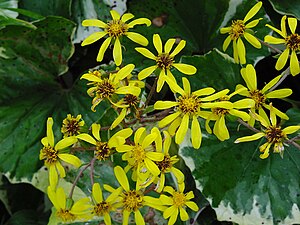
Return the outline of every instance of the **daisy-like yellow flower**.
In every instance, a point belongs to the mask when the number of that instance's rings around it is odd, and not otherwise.
[[[255,106],[251,109],[252,113],[258,111],[259,115],[262,116],[266,121],[268,117],[263,108],[269,109],[268,100],[274,98],[278,98],[278,99],[287,97],[292,94],[292,90],[287,88],[274,90],[272,91],[268,91],[281,79],[281,75],[277,76],[264,86],[261,90],[257,88],[257,81],[256,72],[254,68],[250,63],[246,67],[241,69],[241,74],[245,82],[248,89],[239,92],[240,95],[248,97],[255,101]],[[278,108],[273,107],[275,114],[284,119],[287,120],[288,116],[284,113],[277,109]],[[256,119],[252,118],[249,120],[249,124],[253,126]],[[236,90],[241,88],[245,89],[245,86],[238,84]]]
[[[100,133],[100,124],[94,124],[96,123],[92,124],[92,131],[93,137],[90,135],[86,133],[79,134],[77,137],[78,139],[83,140],[95,146],[95,152],[94,150],[95,157],[99,160],[105,160],[109,158],[115,151],[116,147],[124,144],[126,140],[133,132],[131,128],[127,128],[119,131],[112,136],[107,142],[101,140]]]
[[[145,225],[145,222],[140,210],[143,206],[149,206],[156,209],[163,210],[166,208],[162,206],[161,200],[148,196],[144,196],[143,192],[140,185],[136,184],[136,188],[134,189],[130,189],[129,183],[125,172],[120,166],[116,166],[114,169],[114,173],[119,183],[123,189],[123,190],[119,196],[120,196],[119,205],[118,203],[119,208],[122,208],[123,220],[123,225],[128,225],[130,213],[134,213],[134,215],[135,223],[139,225]],[[116,188],[113,192],[113,195],[116,191],[118,192],[120,191]]]
[[[147,135],[146,128],[141,126],[134,134],[134,143],[130,145],[124,145],[116,147],[116,151],[124,153],[121,158],[129,163],[126,170],[132,168],[133,170],[133,174],[132,178],[138,182],[141,185],[145,183],[148,179],[154,176],[156,177],[160,174],[160,170],[158,166],[155,162],[162,161],[164,157],[163,153],[159,152],[155,152],[155,148],[151,143],[156,142],[159,137],[160,133],[155,132],[151,131],[151,133]]]
[[[223,141],[229,139],[230,137],[225,121],[226,115],[230,115],[241,118],[245,121],[249,121],[251,117],[250,116],[249,114],[243,111],[240,111],[240,109],[252,108],[256,105],[255,104],[254,100],[250,99],[242,99],[232,103],[233,107],[229,109],[228,108],[216,107],[211,108],[211,112],[208,112],[205,125],[207,132],[211,134],[212,132],[212,131],[209,126],[209,122],[212,120],[216,121],[213,128],[213,132],[216,136],[219,140]],[[242,88],[234,92],[229,95],[225,95],[229,92],[229,90],[225,90],[224,94],[226,94],[217,100],[220,101],[229,101],[231,97],[245,89]],[[246,87],[245,90],[247,90]]]
[[[79,134],[80,134],[80,132],[85,123],[83,119],[82,121],[82,117],[80,114],[76,116],[76,118],[70,114],[69,113],[65,119],[64,119],[62,124],[61,131],[64,136],[64,138],[71,136],[75,136]]]
[[[163,216],[165,219],[169,218],[168,225],[172,225],[175,224],[179,213],[181,221],[186,221],[190,218],[186,210],[187,207],[193,210],[194,211],[198,211],[199,209],[195,202],[191,201],[191,199],[195,197],[192,191],[188,192],[189,193],[184,193],[185,186],[183,182],[182,184],[178,186],[178,191],[174,190],[172,187],[168,186],[165,187],[163,191],[168,193],[172,196],[162,195],[161,194],[160,199],[163,204],[169,206],[166,210],[163,211]]]
[[[169,151],[171,143],[171,138],[170,134],[166,131],[163,131],[164,135],[163,145],[162,147],[158,147],[156,148],[157,152],[161,152],[164,154],[164,158],[162,161],[156,162],[160,171],[161,171],[160,175],[155,181],[157,184],[156,191],[161,193],[163,189],[165,184],[165,174],[170,173],[171,173],[176,177],[177,181],[177,183],[181,183],[184,182],[184,174],[178,169],[174,167],[174,164],[178,162],[179,160],[177,156],[176,155],[172,156],[170,156]],[[161,132],[157,129],[159,128],[154,128],[156,133],[157,132]]]
[[[157,83],[157,92],[159,92],[163,86],[165,80],[164,78],[166,75],[175,82],[175,79],[170,70],[174,67],[182,73],[187,75],[191,75],[195,74],[197,70],[194,66],[182,63],[175,63],[174,57],[185,47],[187,41],[181,40],[174,50],[171,52],[172,48],[175,43],[176,39],[169,39],[165,44],[163,50],[162,42],[159,34],[153,34],[153,42],[154,46],[158,53],[157,57],[147,49],[140,47],[134,49],[146,57],[155,61],[156,65],[151,66],[140,71],[138,75],[138,79],[140,80],[144,79],[149,76],[157,69],[160,71]]]
[[[129,64],[122,68],[116,73],[110,73],[108,77],[106,77],[99,71],[95,71],[87,73],[82,75],[81,79],[85,79],[92,82],[87,84],[94,86],[89,88],[87,92],[90,97],[93,97],[91,110],[95,112],[95,108],[103,99],[108,99],[111,104],[116,105],[116,102],[113,101],[113,96],[121,94],[122,95],[131,94],[137,97],[140,93],[141,89],[135,86],[123,86],[120,81],[129,76],[134,68],[134,64]]]
[[[226,51],[231,41],[233,42],[233,53],[234,59],[236,63],[245,64],[246,62],[246,51],[245,46],[242,40],[242,37],[246,39],[250,44],[256,48],[261,48],[261,44],[257,39],[257,38],[250,33],[249,30],[257,25],[261,19],[256,19],[248,23],[247,23],[251,18],[255,16],[260,9],[262,5],[262,2],[258,2],[252,7],[246,15],[243,20],[233,20],[231,26],[229,27],[225,27],[220,29],[221,34],[225,34],[228,33],[229,35],[225,40],[223,44],[223,51]]]
[[[161,128],[166,126],[170,123],[169,130],[170,134],[173,135],[175,134],[175,142],[178,144],[182,143],[188,130],[190,119],[192,120],[191,125],[191,138],[192,144],[194,148],[199,149],[201,144],[202,136],[198,118],[200,116],[205,118],[207,114],[202,111],[201,108],[210,108],[215,107],[232,108],[232,103],[227,101],[217,102],[209,102],[219,99],[224,93],[220,92],[213,94],[216,91],[210,87],[205,88],[192,92],[188,79],[184,77],[182,78],[183,84],[183,89],[176,83],[172,80],[167,77],[166,80],[172,90],[181,95],[174,101],[158,101],[154,104],[154,108],[161,110],[170,108],[174,107],[174,112],[163,119],[158,124]],[[207,97],[200,97],[205,96]]]
[[[102,191],[99,183],[94,183],[93,187],[92,188],[92,196],[93,206],[92,215],[99,217],[103,217],[104,219],[104,223],[107,225],[111,225],[111,221],[110,212],[115,211],[116,209],[115,204],[118,196],[121,192],[122,190],[121,188],[117,189],[114,193],[111,193],[104,201]]]
[[[96,19],[88,19],[83,21],[82,24],[84,26],[95,26],[103,29],[103,31],[96,32],[92,34],[88,37],[82,42],[81,46],[89,45],[97,41],[107,35],[108,35],[107,39],[103,43],[100,48],[97,58],[97,62],[102,62],[104,54],[108,47],[111,43],[114,45],[113,50],[113,57],[116,64],[118,67],[122,62],[122,50],[121,41],[120,41],[123,36],[127,36],[131,40],[141,45],[146,46],[148,45],[148,41],[145,37],[140,34],[134,32],[130,32],[129,29],[133,28],[136,25],[140,25],[144,24],[148,26],[151,26],[151,21],[146,18],[142,18],[136,19],[128,23],[125,23],[134,17],[134,15],[130,13],[126,13],[121,16],[117,11],[111,9],[110,13],[113,19],[106,23],[100,20]]]
[[[59,222],[68,223],[72,222],[76,220],[85,220],[90,218],[90,214],[91,206],[89,203],[90,201],[88,197],[80,199],[74,203],[72,199],[68,198],[66,198],[66,195],[62,187],[60,187],[55,191],[50,187],[48,187],[47,192],[48,196],[50,200],[54,206],[56,211],[56,217],[58,218]]]
[[[51,188],[55,189],[58,181],[58,173],[61,178],[66,176],[64,167],[62,166],[61,161],[68,163],[78,168],[81,166],[81,162],[79,158],[73,155],[66,153],[65,149],[70,146],[77,142],[77,138],[73,136],[62,139],[58,143],[54,144],[54,136],[52,128],[53,124],[53,120],[50,116],[47,120],[47,136],[41,139],[41,143],[43,144],[43,148],[40,150],[40,154],[39,156],[40,160],[44,160],[45,165],[49,170],[49,181]]]
[[[282,158],[284,150],[283,141],[288,140],[287,135],[290,134],[294,133],[300,129],[300,126],[289,126],[283,129],[277,123],[276,115],[273,110],[272,104],[270,102],[270,119],[268,118],[266,119],[262,117],[257,114],[254,114],[254,116],[261,124],[264,128],[263,131],[250,136],[246,136],[241,138],[238,138],[235,142],[235,143],[246,142],[261,139],[259,138],[265,137],[267,141],[267,142],[259,147],[261,153],[260,158],[263,159],[267,158],[269,155],[269,151],[271,146],[274,145],[273,150],[274,153],[280,153],[280,154]]]
[[[297,19],[295,18],[288,18],[288,23],[291,33],[290,35],[287,34],[286,27],[286,22],[287,16],[283,16],[281,20],[281,30],[276,29],[276,28],[268,24],[266,25],[281,36],[282,36],[282,38],[278,38],[268,35],[266,35],[264,41],[271,44],[285,44],[286,48],[279,57],[276,63],[275,68],[278,70],[280,70],[285,66],[290,54],[290,68],[291,74],[295,76],[296,75],[300,73],[300,69],[297,54],[300,50],[300,35],[296,33],[295,33],[297,25]]]

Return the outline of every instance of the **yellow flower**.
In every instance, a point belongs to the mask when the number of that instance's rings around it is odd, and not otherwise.
[[[177,181],[177,183],[181,183],[184,182],[184,174],[178,169],[173,166],[173,165],[179,161],[179,160],[176,155],[170,157],[169,150],[171,143],[171,138],[170,134],[166,131],[163,131],[164,135],[164,137],[163,146],[158,147],[156,148],[157,152],[162,152],[164,155],[164,159],[161,161],[156,162],[160,171],[161,171],[160,175],[155,182],[157,183],[156,191],[160,193],[163,189],[165,184],[165,174],[167,173],[171,173],[176,177]],[[159,128],[154,128],[156,133],[157,132],[161,132],[157,129]]]
[[[263,107],[269,109],[268,100],[274,98],[284,98],[289,96],[292,94],[292,90],[287,88],[269,91],[280,79],[281,75],[277,76],[264,86],[261,90],[257,88],[257,81],[256,72],[254,68],[250,63],[246,67],[241,69],[241,74],[249,90],[244,90],[239,92],[240,95],[248,97],[255,101],[255,106],[251,110],[253,114],[257,110],[260,116],[262,116],[266,121],[268,117],[264,111]],[[273,107],[275,114],[282,118],[287,120],[288,116],[279,110],[277,108]],[[255,121],[253,117],[249,120],[249,124],[253,126]],[[244,85],[237,85],[236,90],[241,88],[245,89]]]
[[[169,218],[168,225],[174,225],[176,221],[179,213],[181,221],[186,221],[190,218],[186,210],[187,207],[193,210],[194,211],[198,211],[199,209],[197,205],[192,201],[190,200],[195,197],[194,196],[193,192],[191,191],[187,193],[184,193],[185,186],[183,182],[181,185],[179,185],[178,191],[175,191],[172,187],[168,186],[164,187],[164,192],[168,192],[171,196],[161,195],[160,198],[161,202],[165,205],[171,206],[164,210],[163,212],[163,216],[165,219]]]
[[[115,151],[116,147],[124,144],[127,138],[132,135],[132,130],[131,128],[127,128],[119,131],[112,136],[107,142],[101,140],[100,133],[100,124],[94,124],[96,123],[92,124],[92,133],[94,137],[94,138],[90,135],[86,133],[79,134],[77,137],[78,139],[83,140],[95,146],[95,152],[94,150],[95,157],[99,160],[105,160],[109,158]]]
[[[113,19],[106,23],[100,20],[94,19],[88,19],[83,21],[82,24],[84,26],[95,26],[103,29],[103,31],[96,32],[92,34],[83,41],[81,45],[83,46],[91,44],[102,38],[108,34],[108,38],[105,40],[100,48],[97,58],[97,62],[102,62],[104,54],[110,44],[110,43],[114,44],[113,51],[113,57],[116,64],[118,67],[122,62],[122,49],[120,40],[123,36],[127,36],[131,40],[141,45],[146,46],[148,45],[148,41],[145,37],[140,34],[134,32],[130,32],[129,29],[133,28],[135,25],[139,25],[144,24],[148,26],[151,26],[151,21],[146,18],[142,18],[136,19],[132,21],[127,24],[126,22],[135,16],[130,13],[126,13],[121,16],[117,11],[111,9],[110,13]]]
[[[160,173],[159,168],[155,162],[164,160],[164,155],[160,152],[155,152],[155,149],[152,143],[157,141],[159,137],[160,133],[154,132],[152,128],[151,133],[147,135],[145,127],[141,127],[134,133],[134,143],[130,145],[124,145],[116,147],[117,152],[124,152],[122,159],[128,161],[127,169],[132,168],[133,170],[133,180],[136,180],[142,186],[147,180],[153,176],[157,177]]]
[[[55,191],[50,187],[48,187],[47,192],[50,200],[54,206],[56,211],[56,216],[60,221],[65,223],[68,222],[72,222],[76,220],[85,220],[89,218],[91,207],[89,198],[83,198],[73,203],[73,200],[69,198],[66,198],[66,195],[62,187],[60,187]]]
[[[94,216],[103,217],[104,219],[104,223],[107,225],[111,225],[111,221],[110,212],[116,210],[115,204],[118,196],[121,192],[122,190],[121,188],[117,189],[116,190],[115,192],[111,194],[104,200],[103,197],[102,191],[99,183],[94,183],[93,187],[92,188],[92,194],[93,208],[92,213]],[[117,191],[118,189],[119,191],[119,192]]]
[[[207,114],[202,111],[201,112],[201,108],[208,108],[217,107],[232,108],[232,103],[227,101],[221,102],[209,102],[217,99],[224,94],[220,92],[213,94],[215,91],[213,88],[209,87],[197,90],[198,91],[191,92],[190,84],[187,78],[183,77],[182,79],[183,83],[183,89],[176,83],[172,80],[168,78],[165,78],[171,89],[180,94],[176,101],[158,101],[154,104],[154,108],[161,110],[170,108],[175,107],[174,112],[163,119],[158,124],[161,128],[166,126],[170,123],[169,130],[170,134],[173,135],[175,134],[175,142],[178,144],[182,143],[186,134],[188,130],[189,124],[190,119],[192,119],[191,128],[191,138],[192,144],[194,148],[199,149],[201,144],[202,136],[198,118],[200,116],[205,118]],[[201,97],[199,96],[211,95],[206,97]]]
[[[195,74],[197,70],[194,66],[186,64],[180,63],[175,63],[174,57],[185,47],[186,41],[181,40],[174,50],[170,52],[176,40],[177,39],[170,39],[165,43],[164,50],[163,48],[161,39],[159,34],[153,34],[153,42],[154,46],[158,53],[157,57],[147,49],[139,47],[135,48],[137,51],[146,57],[155,61],[156,65],[151,66],[140,71],[138,75],[138,79],[140,80],[144,79],[149,76],[157,69],[160,71],[157,84],[157,93],[161,90],[165,81],[165,77],[166,75],[175,82],[175,79],[170,70],[174,67],[182,73],[189,75]]]
[[[119,166],[114,167],[114,172],[117,179],[123,190],[123,192],[119,195],[121,199],[119,201],[119,205],[122,209],[123,217],[123,225],[128,225],[128,223],[129,217],[132,212],[134,213],[135,224],[141,225],[145,225],[145,222],[140,210],[143,206],[149,206],[156,209],[162,210],[166,209],[162,205],[160,200],[149,196],[144,196],[144,195],[141,189],[141,186],[137,185],[135,189],[131,190],[129,184],[125,171]],[[112,194],[114,194],[116,191],[119,192],[119,190],[115,189]]]
[[[263,152],[260,156],[261,159],[266,159],[269,155],[269,150],[272,145],[274,145],[273,149],[274,153],[280,153],[281,157],[283,156],[284,147],[282,143],[286,140],[288,140],[287,135],[295,132],[299,130],[300,126],[289,126],[283,129],[277,123],[276,115],[275,114],[271,102],[270,105],[270,119],[268,118],[266,119],[262,117],[257,114],[254,114],[254,117],[261,123],[264,128],[262,132],[259,132],[253,135],[240,138],[239,138],[234,142],[237,143],[257,140],[260,138],[264,137],[268,140],[267,141],[266,143],[260,146],[260,152]]]
[[[101,72],[97,71],[90,72],[82,75],[81,79],[85,79],[92,82],[87,85],[93,85],[93,87],[89,88],[87,92],[89,96],[93,97],[91,110],[95,112],[95,107],[104,99],[108,99],[112,105],[116,105],[112,98],[116,95],[131,94],[135,96],[139,95],[141,90],[139,87],[133,86],[123,86],[120,81],[129,76],[134,68],[134,64],[129,64],[124,67],[114,74],[110,73],[108,77],[105,77]]]
[[[257,19],[247,23],[260,9],[262,5],[262,2],[258,2],[252,7],[246,15],[243,20],[236,20],[232,21],[232,25],[229,27],[225,27],[220,29],[221,34],[229,33],[229,35],[225,40],[223,44],[223,51],[226,51],[231,41],[233,42],[233,51],[234,59],[236,63],[245,64],[246,62],[246,51],[242,38],[243,37],[253,46],[256,48],[261,48],[261,44],[257,39],[257,38],[250,33],[249,30],[257,25],[261,19]]]
[[[291,74],[295,76],[296,75],[300,73],[299,62],[298,63],[297,53],[299,52],[300,48],[300,35],[296,33],[295,33],[297,25],[297,19],[295,18],[288,18],[288,23],[290,30],[292,34],[288,35],[287,36],[286,25],[286,20],[287,16],[283,16],[281,20],[281,30],[279,30],[267,24],[266,26],[267,26],[276,32],[284,38],[277,38],[269,35],[265,36],[265,37],[264,41],[271,44],[285,44],[286,48],[280,55],[276,63],[275,67],[277,70],[281,70],[286,64],[289,56],[290,55],[290,68]]]
[[[40,154],[39,156],[40,160],[44,160],[45,165],[49,170],[49,180],[51,188],[55,189],[58,181],[58,172],[61,178],[66,176],[64,167],[61,165],[61,161],[63,161],[73,165],[78,168],[82,165],[80,159],[73,155],[67,153],[63,150],[77,142],[77,138],[73,136],[65,138],[61,140],[56,144],[54,144],[54,137],[52,128],[53,124],[53,120],[50,116],[47,121],[47,136],[41,139],[41,143],[43,144],[43,148],[40,150]]]
[[[80,114],[76,116],[76,118],[70,114],[68,114],[66,118],[63,121],[62,128],[61,126],[61,131],[64,136],[64,138],[71,136],[75,136],[79,134],[81,129],[84,125],[86,123],[82,120],[82,116]]]
[[[213,128],[213,132],[219,140],[223,141],[228,139],[230,138],[228,130],[225,121],[226,115],[230,115],[229,114],[242,119],[245,121],[249,121],[251,116],[247,113],[239,110],[240,109],[251,108],[255,106],[255,104],[254,100],[250,99],[242,99],[232,103],[233,107],[232,108],[228,108],[216,107],[211,108],[211,112],[209,112],[206,119],[206,123],[205,125],[207,132],[211,134],[212,132],[209,126],[209,122],[212,120],[216,121]],[[216,102],[227,101],[229,101],[231,97],[240,92],[243,90],[248,90],[246,89],[241,88],[236,91],[230,94],[231,95],[225,95],[230,91],[228,90],[224,91],[224,96],[220,97]]]

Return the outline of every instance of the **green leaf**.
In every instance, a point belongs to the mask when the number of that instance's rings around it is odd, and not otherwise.
[[[299,21],[300,17],[300,2],[296,1],[287,0],[283,1],[279,0],[269,0],[269,1],[274,9],[274,10],[280,14],[285,15],[290,15],[296,17]]]
[[[190,147],[190,143],[183,143],[180,153],[187,165],[191,170],[196,181],[197,187],[207,198],[217,213],[218,220],[223,221],[230,221],[240,224],[293,224],[299,222],[300,186],[300,168],[297,162],[300,160],[300,151],[292,146],[286,147],[283,159],[277,154],[273,153],[271,147],[270,155],[267,159],[263,160],[259,158],[260,153],[258,147],[264,143],[265,139],[255,141],[236,144],[233,142],[239,137],[247,136],[254,134],[252,132],[235,124],[230,130],[231,137],[228,141],[221,142],[212,135],[203,132],[203,141],[200,149],[196,150]]]
[[[43,19],[43,15],[42,17],[40,14],[33,12],[32,11],[18,8],[5,8],[11,11],[17,12],[18,13],[24,16],[26,16],[30,18],[37,19]]]
[[[235,88],[235,86],[241,82],[240,67],[238,64],[235,64],[233,58],[232,58],[226,54],[221,52],[217,49],[213,49],[213,50],[202,56],[184,56],[181,58],[181,62],[195,66],[197,70],[196,74],[188,76],[185,76],[181,73],[173,71],[175,76],[176,74],[176,78],[179,83],[182,83],[182,78],[183,76],[189,79],[191,86],[193,91],[206,87],[212,87],[218,90],[229,88],[232,92]]]
[[[0,15],[0,29],[1,29],[6,26],[10,25],[23,26],[34,29],[35,28],[36,28],[35,26],[28,22],[23,20],[13,18],[4,16],[2,15]]]
[[[18,6],[18,2],[14,0],[0,0],[0,16],[8,17],[12,18],[16,18],[18,15],[19,14],[10,10],[5,9],[8,8],[17,8]]]

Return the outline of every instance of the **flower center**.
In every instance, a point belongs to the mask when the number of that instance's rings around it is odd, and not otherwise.
[[[266,137],[268,142],[271,143],[281,143],[286,136],[282,131],[280,125],[279,127],[275,126],[269,126],[266,130]]]
[[[170,57],[169,53],[163,53],[159,54],[156,58],[156,60],[157,66],[161,69],[170,69],[174,61],[174,58],[172,57]]]
[[[113,20],[109,22],[108,23],[108,28],[107,26],[106,31],[110,37],[114,37],[115,38],[125,35],[129,28],[128,29],[128,25],[120,20]]]
[[[127,95],[125,95],[124,99],[125,103],[129,105],[130,106],[134,107],[135,108],[138,103],[138,99],[137,96],[136,96],[129,94]]]
[[[229,33],[231,38],[231,40],[236,40],[241,36],[244,34],[245,30],[245,26],[243,21],[241,20],[235,20],[233,21],[232,22],[231,29]]]
[[[98,97],[102,99],[110,97],[115,93],[115,87],[106,77],[102,82],[98,82],[97,85],[97,90],[96,92]]]
[[[52,147],[48,145],[49,146],[44,146],[42,150],[41,151],[41,157],[39,158],[44,159],[45,159],[45,163],[49,165],[54,164],[57,162],[58,158],[58,151],[56,150]]]
[[[165,155],[163,160],[159,162],[156,162],[157,165],[159,169],[162,173],[171,168],[172,166],[172,164],[171,159],[169,155]]]
[[[79,118],[78,121],[75,117],[71,116],[73,117],[68,116],[67,118],[63,120],[63,126],[62,124],[61,132],[63,133],[64,137],[74,136],[80,133],[80,129]]]
[[[193,115],[200,111],[201,100],[196,96],[193,95],[189,97],[187,96],[180,96],[178,99],[179,105],[178,107],[181,112],[185,114],[188,114]]]
[[[173,198],[174,204],[176,207],[181,207],[185,205],[186,198],[184,193],[176,192],[173,194]]]
[[[296,34],[292,34],[288,36],[285,39],[286,44],[288,47],[290,49],[294,51],[300,50],[300,35]]]
[[[76,216],[73,214],[68,210],[64,209],[60,209],[60,211],[57,211],[57,216],[63,220],[65,222],[67,222],[72,221],[76,219]]]
[[[132,157],[135,161],[136,165],[137,164],[144,162],[144,160],[146,156],[145,150],[141,147],[143,146],[137,145],[135,146],[134,147],[132,153]]]
[[[249,92],[250,96],[255,102],[255,108],[257,109],[261,107],[264,102],[265,104],[266,99],[265,95],[259,90],[254,90]]]
[[[139,209],[139,208],[143,206],[143,195],[137,191],[135,190],[130,190],[126,192],[125,191],[123,201],[124,205],[124,209],[128,210],[129,211],[135,211]]]
[[[216,107],[218,108],[213,108],[212,111],[215,115],[220,116],[225,115],[230,111],[227,109],[222,108]]]
[[[99,160],[105,160],[113,153],[111,152],[115,149],[110,149],[107,142],[97,142],[96,144],[95,157]]]
[[[102,216],[106,213],[109,213],[111,206],[110,204],[105,201],[103,201],[99,203],[94,206],[93,213],[97,215],[98,216]]]

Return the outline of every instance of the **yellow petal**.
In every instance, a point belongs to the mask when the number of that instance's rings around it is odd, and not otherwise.
[[[192,144],[195,149],[199,149],[201,144],[202,137],[201,130],[198,120],[196,116],[193,116],[191,127],[191,136]]]
[[[254,134],[255,135],[247,136],[236,139],[234,143],[246,142],[251,141],[257,140],[262,137],[266,135],[262,132],[261,132]]]
[[[84,40],[81,44],[81,46],[83,46],[91,44],[95,42],[105,36],[108,33],[101,31],[103,32],[97,32],[93,33]]]
[[[58,157],[62,160],[72,165],[73,165],[78,168],[79,167],[81,166],[81,162],[79,158],[75,156],[70,154],[65,153],[63,154],[58,154]]]
[[[52,128],[53,124],[53,120],[50,116],[47,120],[47,136],[48,142],[51,147],[54,147],[54,137]]]
[[[245,39],[253,46],[256,48],[259,48],[257,49],[261,48],[261,44],[256,37],[255,37],[249,33],[245,32],[244,35]]]
[[[232,109],[228,112],[232,115],[238,117],[245,121],[249,121],[250,119],[250,115],[248,113],[234,109]]]
[[[153,37],[153,42],[154,46],[158,53],[159,54],[163,53],[162,52],[162,42],[160,37],[159,34],[154,34]]]
[[[49,171],[49,180],[50,186],[52,190],[55,190],[58,182],[58,176],[56,168],[54,164],[52,164],[51,166],[50,164]],[[58,207],[57,209],[59,209]]]
[[[122,145],[125,143],[120,143],[119,141],[121,136],[123,140],[124,140],[132,135],[133,132],[131,128],[126,128],[124,129],[123,129],[114,134],[109,140],[108,142],[109,146],[114,147],[119,146],[117,145]]]
[[[217,121],[216,119],[216,122],[214,126],[214,130],[213,128],[214,133],[217,137],[218,139],[222,141],[226,140],[230,138],[228,130],[226,126],[225,120],[225,116],[221,116]]]
[[[134,49],[146,57],[153,60],[156,60],[156,56],[151,52],[147,49],[145,48],[139,47],[137,47]]]
[[[104,54],[108,47],[112,39],[111,37],[108,37],[102,44],[100,48],[99,52],[97,56],[97,61],[100,62],[103,60]]]
[[[284,98],[290,96],[292,94],[292,90],[287,88],[283,89],[281,89],[272,91],[266,94],[266,97],[269,98]]]
[[[199,209],[199,208],[194,202],[190,201],[186,202],[186,205],[191,209],[194,211],[198,211]]]
[[[97,203],[99,203],[103,201],[102,191],[100,187],[100,184],[98,183],[94,183],[93,187],[92,188],[92,193],[93,197]]]
[[[49,186],[48,185],[47,192],[48,196],[50,200],[56,209],[60,209],[60,205],[58,203],[55,191],[55,189],[53,189]]]
[[[107,24],[100,20],[96,19],[86,19],[88,20],[84,20],[82,23],[82,26],[94,26],[102,28],[106,28],[107,26]]]
[[[262,18],[261,18],[254,20],[245,25],[245,28],[248,29],[255,27],[259,22]]]
[[[174,57],[175,56],[185,47],[186,43],[186,41],[185,40],[181,40],[174,50],[170,55],[170,57]]]
[[[146,167],[154,176],[158,176],[160,173],[160,171],[157,165],[152,161],[146,158],[145,158],[144,162],[145,162]]]
[[[128,225],[129,219],[130,214],[131,212],[127,210],[123,210],[123,221],[122,225]]]
[[[125,191],[129,191],[130,190],[128,180],[126,174],[123,169],[119,166],[116,166],[114,169],[114,173],[119,183],[123,188]]]
[[[139,44],[143,46],[147,46],[149,42],[148,42],[147,38],[146,38],[142,35],[138,33],[132,32],[127,32],[126,34],[128,38],[132,40],[134,42]]]
[[[152,133],[148,135],[144,138],[144,139],[142,143],[142,148],[144,149],[150,145],[151,145],[152,141],[153,143],[157,137],[157,133]]]
[[[185,210],[181,207],[179,207],[180,217],[181,221],[187,221],[189,218],[189,216]]]
[[[173,92],[178,93],[183,96],[186,94],[185,92],[178,84],[168,77],[165,77],[165,79],[168,84]]]
[[[233,108],[233,104],[231,102],[227,101],[219,101],[221,102],[216,102],[202,103],[201,106],[203,108],[218,108],[218,107],[220,108],[229,109]]]
[[[261,160],[262,159],[266,159],[269,155],[269,150],[271,146],[271,143],[268,143],[268,142],[264,145],[260,147],[264,147],[265,148],[260,148],[260,151],[264,152],[264,153],[260,155]]]
[[[172,38],[170,40],[169,38],[165,44],[164,48],[164,52],[166,53],[170,53],[171,50],[176,40],[177,39]]]
[[[69,137],[65,138],[61,140],[55,145],[55,149],[58,150],[60,150],[68,147],[72,145],[77,142],[77,141],[76,137]]]
[[[288,20],[288,24],[290,29],[293,35],[295,33],[297,25],[297,20],[298,19],[294,18],[289,17]]]
[[[182,143],[182,142],[184,139],[188,129],[189,121],[189,115],[187,114],[186,113],[183,117],[180,125],[177,132],[176,133],[175,138],[175,142],[178,144]]]
[[[299,62],[295,51],[292,51],[291,55],[290,64],[290,70],[292,75],[294,76],[300,73]]]
[[[154,105],[154,109],[160,109],[158,110],[167,109],[178,105],[178,102],[168,101],[157,101]]]
[[[255,105],[255,101],[251,99],[243,99],[239,100],[233,103],[233,108],[239,109],[248,108],[253,108]]]
[[[117,152],[128,152],[133,150],[133,146],[129,145],[120,145],[122,146],[117,146],[116,149]]]
[[[225,89],[221,91],[220,91],[209,96],[205,97],[202,98],[202,101],[213,101],[220,98],[225,96],[230,90],[229,89]]]
[[[244,23],[250,19],[256,14],[257,14],[257,13],[260,9],[262,5],[262,2],[260,1],[254,5],[249,11],[244,18],[243,23],[244,21]]]
[[[122,53],[121,44],[119,38],[116,38],[113,49],[113,57],[115,62],[117,66],[121,65],[122,61]]]
[[[237,41],[237,44],[238,56],[240,60],[240,64],[245,64],[246,62],[246,52],[244,44],[241,38],[240,37]]]
[[[135,96],[138,96],[140,94],[141,90],[139,87],[131,86],[124,86],[119,88],[114,92],[117,94],[131,94]]]
[[[236,40],[233,40],[233,54],[235,63],[239,63],[239,59],[238,52],[237,44]]]
[[[120,18],[120,14],[115,10],[110,10],[110,13],[114,21],[115,20],[119,20]]]
[[[163,212],[163,217],[166,219],[173,215],[177,215],[176,216],[177,219],[178,212],[178,208],[173,205],[172,205]]]
[[[110,128],[111,129],[113,129],[121,123],[124,119],[126,115],[127,111],[126,107],[125,109],[124,107],[121,112],[117,118],[115,119]]]
[[[226,51],[231,41],[231,37],[229,35],[225,40],[222,47],[224,52]]]
[[[151,66],[146,68],[139,72],[138,77],[139,80],[142,80],[151,75],[157,67],[157,65],[153,65],[155,66]]]
[[[135,132],[134,137],[134,142],[137,146],[137,144],[141,144],[143,139],[144,139],[145,135],[146,135],[146,131],[145,127],[141,127]]]
[[[117,76],[119,80],[122,80],[130,75],[133,70],[135,66],[134,64],[129,64],[125,66],[120,69],[117,73],[116,78]]]
[[[286,35],[282,33],[283,32],[274,27],[268,24],[265,25],[268,27],[279,34],[284,38],[286,37]]]
[[[181,117],[177,117],[170,125],[168,129],[168,133],[169,132],[171,136],[174,136],[176,132],[178,127],[180,126],[182,118]]]
[[[81,140],[85,141],[94,145],[96,145],[96,143],[95,139],[88,134],[84,133],[77,135],[76,137]]]
[[[261,91],[263,93],[267,92],[270,88],[271,88],[279,81],[282,76],[280,75],[278,75],[265,85]]]
[[[179,117],[181,113],[178,111],[174,113],[167,116],[163,119],[160,121],[159,120],[159,124],[158,124],[160,128],[167,126],[167,125],[173,121],[178,117]]]
[[[145,225],[145,221],[139,210],[135,210],[137,211],[134,211],[134,216],[136,224],[143,225]]]
[[[130,13],[126,13],[121,16],[121,21],[125,23],[126,22],[131,19],[134,18],[134,15]]]
[[[294,133],[300,129],[300,126],[291,126],[287,127],[282,130],[284,134],[290,134]]]
[[[243,78],[246,83],[247,87],[252,91],[257,89],[257,79],[256,72],[254,68],[251,64],[249,64],[247,65],[245,70],[241,70],[241,73],[241,74]],[[245,71],[245,73],[242,72],[243,71]]]
[[[164,70],[161,70],[158,78],[157,83],[156,91],[158,94],[161,90],[165,82],[165,78],[166,76]]]
[[[133,28],[135,25],[139,25],[146,24],[144,25],[149,26],[151,25],[151,21],[149,19],[145,18],[139,18],[137,19],[136,19],[130,22],[128,25],[129,28]]]
[[[214,93],[215,91],[215,89],[210,87],[206,87],[208,88],[203,88],[193,92],[193,95],[200,96],[206,95],[210,95]]]
[[[230,27],[224,27],[220,29],[220,33],[222,34],[229,33],[230,32],[232,28]],[[229,37],[230,37],[230,36],[229,35]]]
[[[62,187],[59,187],[56,192],[56,196],[61,209],[66,209],[66,196],[64,191]]]
[[[60,162],[57,162],[55,165],[58,172],[59,172],[59,176],[62,178],[64,178],[66,175],[64,167],[62,166]]]
[[[285,42],[285,40],[281,38],[277,38],[269,35],[266,35],[264,39],[265,42],[272,44],[284,44]]]
[[[180,72],[185,74],[188,75],[192,75],[196,73],[197,71],[197,70],[194,66],[186,64],[180,63],[174,63],[171,65],[180,71]]]
[[[281,70],[285,65],[287,61],[289,54],[289,49],[287,49],[289,48],[285,49],[281,55],[279,57],[276,63],[275,67],[277,70]]]

